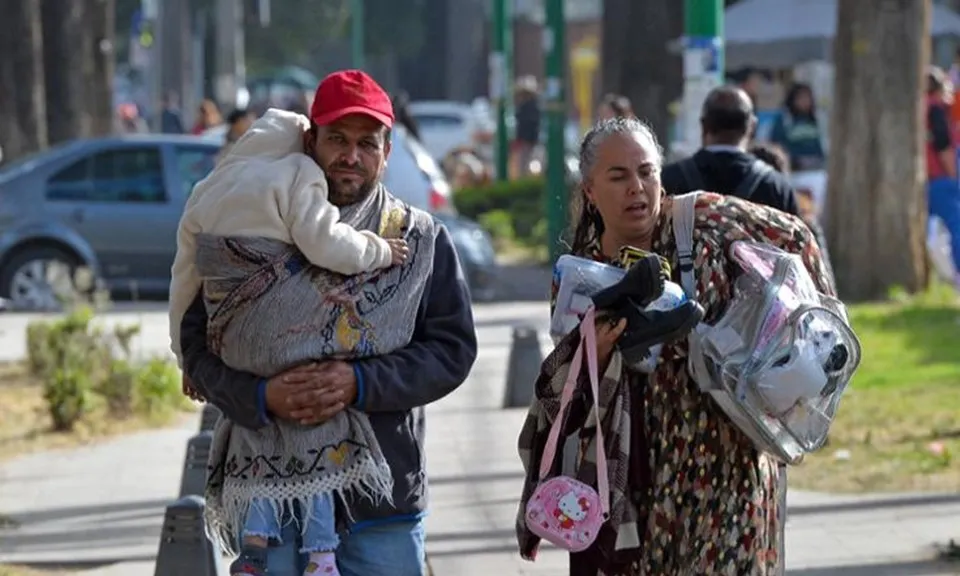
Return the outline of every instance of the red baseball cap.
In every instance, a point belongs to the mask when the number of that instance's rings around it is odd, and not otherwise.
[[[372,117],[390,129],[394,122],[393,106],[389,95],[372,77],[360,70],[343,70],[331,74],[324,78],[318,86],[309,116],[317,125],[328,125],[347,115],[354,114],[362,114]]]

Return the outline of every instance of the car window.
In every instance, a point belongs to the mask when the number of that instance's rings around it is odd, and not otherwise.
[[[421,129],[432,128],[460,128],[464,123],[463,119],[460,115],[445,114],[415,113],[413,115],[418,124]]]
[[[176,150],[176,161],[178,180],[184,198],[188,197],[192,192],[196,184],[210,173],[215,165],[217,149],[210,147],[192,147],[178,146]]]
[[[88,201],[90,195],[91,159],[87,157],[77,161],[62,169],[51,177],[48,182],[46,193],[47,200],[56,201]]]
[[[160,152],[157,147],[138,147],[103,151],[76,162],[53,175],[48,182],[47,199],[53,201],[72,201],[102,203],[161,203],[166,201]]]

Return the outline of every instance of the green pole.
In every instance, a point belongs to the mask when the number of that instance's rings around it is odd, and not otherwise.
[[[364,18],[364,0],[351,0],[351,54],[352,66],[356,69],[363,69],[365,66],[365,41]]]
[[[682,118],[683,128],[683,139],[691,150],[698,148],[701,141],[699,119],[702,104],[709,91],[723,83],[725,66],[724,61],[723,30],[724,4],[723,0],[685,0],[684,9],[684,43],[685,57],[683,112]]]
[[[489,59],[490,98],[494,103],[496,111],[496,133],[495,154],[497,181],[505,182],[508,178],[509,137],[507,119],[511,109],[512,99],[511,76],[513,50],[512,43],[512,24],[509,14],[507,0],[492,0],[491,22],[492,34],[492,49]]]
[[[565,126],[567,113],[566,100],[565,55],[566,51],[565,34],[564,0],[546,0],[546,24],[543,41],[545,56],[545,68],[546,78],[544,94],[547,125],[547,172],[545,196],[547,218],[548,248],[551,262],[555,262],[564,251],[564,238],[567,227],[568,205],[568,192],[565,174]]]
[[[723,0],[685,0],[684,12],[685,33],[688,38],[702,37],[707,38],[723,38]]]

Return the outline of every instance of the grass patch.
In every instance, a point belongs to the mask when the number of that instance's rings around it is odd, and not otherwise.
[[[44,395],[43,384],[39,378],[31,374],[25,363],[0,363],[0,404],[3,408],[3,416],[0,420],[0,461],[24,454],[51,449],[74,447],[121,434],[144,429],[162,427],[168,425],[194,408],[185,397],[181,405],[167,409],[154,409],[147,412],[134,412],[125,418],[111,414],[104,402],[95,403],[90,412],[83,417],[72,431],[58,432],[53,430],[53,424]],[[0,567],[0,576],[8,576],[3,571],[6,567]]]
[[[850,306],[849,312],[863,349],[862,363],[842,402],[827,445],[820,452],[808,456],[804,463],[791,469],[790,487],[836,492],[901,491],[951,491],[960,487],[960,311],[955,292],[940,285],[926,294],[911,299],[896,294],[893,302]]]

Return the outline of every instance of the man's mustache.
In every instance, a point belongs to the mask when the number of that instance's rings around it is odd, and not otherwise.
[[[362,176],[366,176],[367,172],[362,165],[349,165],[341,163],[331,165],[330,171],[332,172],[351,173]]]

